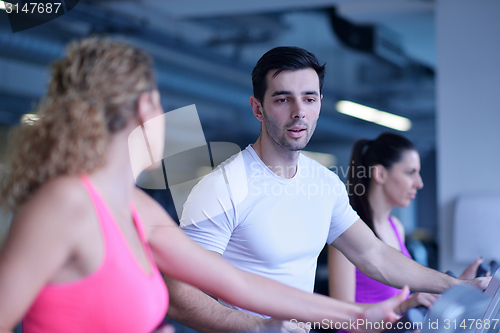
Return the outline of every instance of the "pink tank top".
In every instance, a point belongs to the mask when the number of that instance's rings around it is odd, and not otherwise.
[[[133,333],[149,333],[156,329],[166,314],[168,305],[168,293],[161,275],[153,259],[142,224],[136,210],[131,203],[131,207],[134,223],[147,255],[151,269],[151,275],[142,268],[132,252],[121,231],[102,198],[86,176],[82,176],[81,179],[91,197],[99,222],[104,242],[104,257],[98,269],[89,275],[76,281],[66,283],[48,284],[43,287],[23,320],[23,333],[104,333],[108,332]]]
[[[374,303],[383,301],[395,295],[401,291],[401,290],[384,284],[374,280],[361,272],[356,268],[356,282],[355,301],[361,303]],[[396,227],[392,220],[389,217],[389,221],[395,233],[399,243],[402,253],[411,259],[411,256],[408,251],[401,236],[399,235]]]

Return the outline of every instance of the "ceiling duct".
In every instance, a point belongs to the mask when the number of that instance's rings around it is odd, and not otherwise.
[[[43,39],[27,34],[18,34],[0,30],[0,56],[15,58],[16,60],[27,61],[38,64],[46,65],[52,61],[63,56],[65,45],[61,42],[49,39]]]
[[[159,88],[171,93],[172,97],[181,103],[184,98],[191,103],[195,100],[218,104],[217,113],[209,114],[215,130],[220,124],[231,123],[231,128],[235,129],[234,140],[249,134],[243,129],[254,130],[246,124],[253,118],[251,112],[240,112],[248,107],[248,97],[251,93],[250,78],[252,66],[246,63],[239,62],[220,54],[205,46],[197,45],[164,32],[127,16],[80,2],[75,8],[55,22],[46,23],[47,34],[35,35],[31,30],[21,34],[6,33],[0,26],[0,57],[13,58],[20,62],[36,64],[43,68],[49,63],[63,55],[65,46],[73,34],[76,39],[85,36],[67,28],[66,20],[88,26],[90,31],[98,31],[110,33],[112,37],[135,43],[155,55],[158,82]],[[360,127],[367,136],[375,136],[378,129],[370,127],[361,127],[357,123],[346,121],[333,108],[335,100],[326,98],[323,105],[322,121],[318,125],[315,136],[316,142],[331,142],[333,134],[339,139],[353,140],[359,136]],[[4,90],[0,86],[0,123],[16,124],[21,114],[32,110],[32,101],[40,96],[27,96],[21,91]],[[248,81],[239,81],[238,76],[248,76]],[[222,133],[219,129],[213,133]],[[63,34],[64,29],[69,32]]]
[[[363,25],[354,24],[339,16],[335,8],[331,8],[329,11],[331,23],[334,31],[341,42],[350,47],[356,50],[373,54],[387,61],[400,67],[404,67],[409,63],[409,59],[405,54],[403,49],[401,40],[399,35],[387,28],[379,26],[363,24]]]

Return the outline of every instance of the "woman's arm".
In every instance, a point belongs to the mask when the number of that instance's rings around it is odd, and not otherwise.
[[[70,188],[63,190],[65,180],[52,182],[42,187],[18,212],[15,217],[0,256],[0,332],[12,330],[26,312],[40,290],[58,270],[71,255],[72,248],[78,237],[78,231],[75,227],[84,216],[84,212],[79,210],[80,205],[73,203],[78,202],[78,194],[73,192]]]
[[[356,284],[355,267],[339,250],[332,246],[328,246],[328,261],[329,283],[329,295],[334,298],[342,301],[351,302],[355,302],[355,288]]]
[[[171,277],[195,286],[232,304],[252,311],[264,314],[280,319],[294,319],[305,322],[310,321],[316,321],[320,322],[325,319],[341,322],[354,322],[360,319],[373,322],[383,320],[395,321],[396,317],[393,309],[401,302],[404,295],[400,295],[385,302],[369,307],[364,307],[354,304],[348,304],[325,296],[307,293],[284,285],[272,280],[236,269],[221,258],[209,253],[189,239],[182,231],[156,203],[143,201],[142,210],[147,214],[148,240],[160,270]],[[358,331],[364,331],[362,326]]]
[[[165,281],[168,287],[170,300],[167,317],[175,320],[193,329],[206,333],[222,333],[237,332],[260,333],[279,330],[283,332],[306,333],[306,331],[298,327],[294,329],[287,327],[287,322],[274,319],[268,319],[250,314],[239,310],[226,307],[213,298],[208,296],[198,289],[186,284],[166,276]],[[197,300],[189,302],[190,299]]]
[[[224,300],[229,303],[259,313],[266,314],[279,319],[295,319],[299,321],[316,321],[320,322],[325,319],[342,322],[352,322],[365,316],[364,309],[354,304],[347,304],[324,296],[309,294],[281,284],[269,279],[242,271],[235,268],[223,260],[212,255],[187,238],[179,228],[157,231],[151,240],[151,246],[160,269],[167,275],[197,287]],[[393,320],[392,313],[392,308],[386,308],[370,320]]]

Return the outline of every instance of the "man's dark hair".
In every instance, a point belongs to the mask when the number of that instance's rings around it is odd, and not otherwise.
[[[289,47],[276,47],[265,53],[258,61],[252,72],[253,95],[255,96],[260,103],[263,103],[265,93],[267,89],[267,84],[266,77],[269,71],[276,70],[273,77],[275,77],[283,71],[286,70],[298,70],[311,68],[315,70],[319,78],[319,82],[320,94],[323,86],[325,70],[325,64],[321,65],[315,55],[304,49],[297,47],[287,46]]]

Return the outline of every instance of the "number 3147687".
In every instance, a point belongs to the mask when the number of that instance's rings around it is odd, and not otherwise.
[[[486,329],[491,329],[489,328],[495,329],[498,323],[499,319],[491,319],[493,320],[486,319],[483,321],[480,319],[463,319],[460,323],[456,320],[444,319],[444,329],[448,329],[452,328],[456,330],[457,328],[470,329],[480,329],[484,327]]]
[[[5,2],[5,9],[8,14],[13,13],[17,13],[36,14],[34,13],[43,14],[50,14],[55,13],[57,14],[60,9],[61,3],[25,3],[20,9],[18,5],[16,5],[6,2]]]

